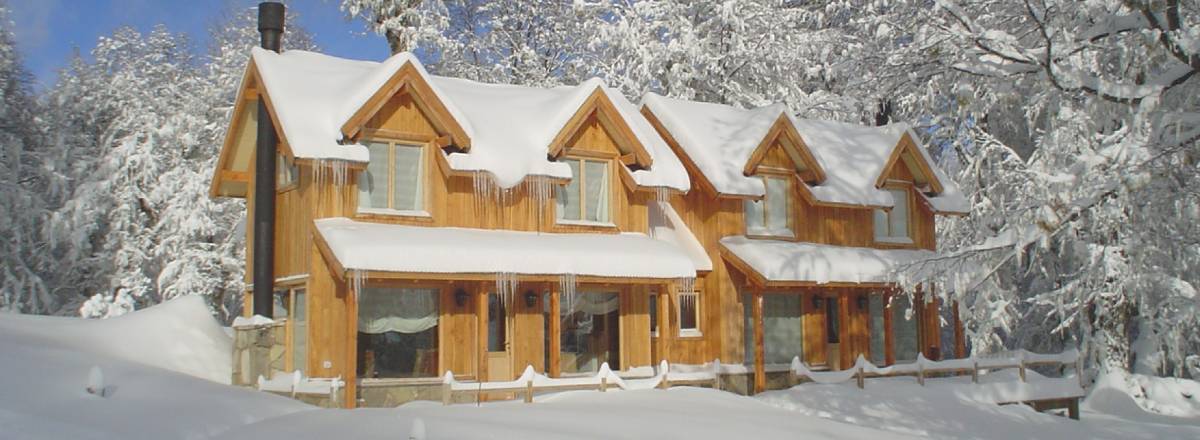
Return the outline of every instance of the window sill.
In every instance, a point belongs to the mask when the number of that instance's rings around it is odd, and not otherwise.
[[[601,222],[582,220],[567,220],[559,219],[555,221],[557,225],[570,226],[600,227],[605,228],[616,228],[616,224],[609,222]]]
[[[905,245],[908,244],[912,244],[914,243],[912,239],[908,237],[875,237],[874,239],[876,243],[899,244]]]
[[[746,229],[746,236],[751,238],[774,239],[794,240],[796,239],[794,231],[786,229]]]
[[[387,216],[425,218],[430,218],[433,216],[428,211],[420,210],[399,210],[372,208],[360,208],[356,210],[358,214]]]
[[[360,385],[365,387],[378,386],[398,386],[409,385],[413,386],[420,385],[442,385],[443,379],[436,377],[429,377],[427,378],[366,378],[360,379]]]
[[[701,331],[697,329],[680,329],[678,336],[680,338],[699,338],[704,336]]]

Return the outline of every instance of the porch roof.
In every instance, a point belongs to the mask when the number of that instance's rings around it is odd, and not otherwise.
[[[722,256],[758,284],[770,287],[774,285],[808,285],[845,284],[871,286],[893,284],[899,281],[896,271],[908,264],[935,256],[934,252],[926,250],[862,248],[776,240],[750,239],[744,236],[730,236],[720,240]]]
[[[673,244],[636,233],[604,234],[593,233],[565,234],[441,227],[424,227],[362,222],[346,218],[329,218],[314,220],[319,245],[324,246],[343,271],[356,271],[435,274],[461,274],[574,275],[589,277],[674,279],[696,277],[696,267],[686,251]]]

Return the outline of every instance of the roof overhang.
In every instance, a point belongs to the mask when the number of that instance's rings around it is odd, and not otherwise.
[[[742,236],[724,237],[720,242],[721,257],[729,264],[745,275],[752,285],[762,288],[806,287],[849,287],[882,288],[895,287],[899,282],[897,274],[908,265],[936,256],[934,252],[926,250],[862,248],[777,240],[752,239]]]

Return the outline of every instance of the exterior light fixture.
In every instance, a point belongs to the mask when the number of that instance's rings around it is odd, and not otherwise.
[[[857,301],[857,305],[860,310],[862,309],[866,309],[868,306],[868,299],[866,295],[859,295],[856,300]]]
[[[824,299],[820,296],[813,295],[812,300],[812,307],[815,309],[819,309],[823,307],[824,303]]]
[[[455,290],[454,296],[455,302],[458,307],[463,307],[466,303],[469,295],[464,289],[460,288]]]
[[[530,290],[525,293],[524,298],[526,306],[532,308],[537,304],[537,294]]]

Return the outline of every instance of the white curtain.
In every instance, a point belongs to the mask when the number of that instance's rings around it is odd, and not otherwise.
[[[745,221],[748,234],[765,235],[766,231],[764,215],[764,202],[751,200],[748,199],[744,201]]]
[[[389,155],[389,145],[385,143],[367,143],[370,158],[366,169],[360,172],[358,187],[359,192],[358,205],[362,208],[387,208],[387,187]]]
[[[766,183],[767,196],[766,201],[769,205],[767,211],[768,218],[766,220],[767,231],[772,235],[785,235],[791,232],[788,223],[788,219],[791,215],[789,207],[789,183],[787,179],[770,177],[765,179]]]
[[[593,315],[603,315],[619,310],[619,295],[616,293],[604,293],[596,292],[594,293],[577,293],[570,298],[565,298],[564,307],[560,308],[560,315],[568,315],[575,312],[580,311]]]
[[[397,144],[394,151],[395,157],[394,193],[395,197],[393,208],[399,210],[419,211],[423,209],[422,201],[423,197],[422,172],[422,147]]]
[[[372,288],[364,288],[359,297],[358,330],[363,333],[376,334],[388,332],[419,333],[434,327],[438,324],[438,291],[434,289]]]
[[[580,169],[580,164],[578,160],[562,160],[571,168],[572,178],[566,185],[556,187],[557,220],[580,220],[579,211],[579,180],[581,176]]]
[[[763,327],[765,364],[782,364],[789,363],[795,356],[802,356],[802,333],[801,294],[772,294],[763,296]]]
[[[587,201],[586,207],[587,220],[599,222],[607,222],[609,218],[608,213],[608,198],[609,188],[607,173],[607,164],[604,162],[590,161],[586,161],[585,165]]]
[[[889,219],[887,214],[884,210],[878,209],[874,209],[874,236],[877,238],[885,238],[889,236]]]
[[[905,238],[909,237],[908,228],[908,195],[907,190],[891,190],[894,201],[894,206],[890,216],[890,237]]]

